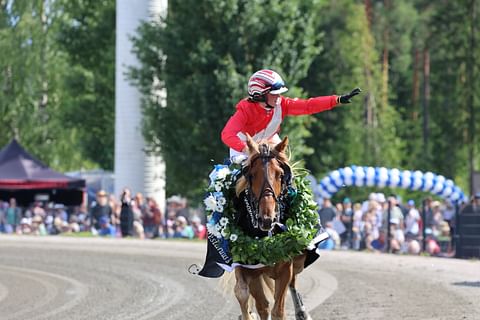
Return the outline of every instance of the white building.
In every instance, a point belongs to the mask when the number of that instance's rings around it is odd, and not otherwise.
[[[115,149],[114,168],[115,180],[114,187],[115,193],[118,197],[124,187],[129,187],[134,193],[141,192],[146,196],[151,196],[155,198],[163,209],[165,205],[165,165],[160,157],[146,154],[143,150],[148,149],[143,138],[141,127],[142,123],[141,100],[141,94],[129,81],[125,76],[129,66],[138,66],[139,63],[132,51],[133,45],[130,39],[135,34],[138,27],[142,21],[152,21],[167,13],[168,0],[116,0],[116,62],[115,95]]]

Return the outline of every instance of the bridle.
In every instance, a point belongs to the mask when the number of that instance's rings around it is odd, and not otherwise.
[[[283,229],[283,225],[281,223],[283,220],[285,212],[285,199],[288,194],[288,188],[291,184],[291,170],[288,164],[281,161],[273,154],[270,145],[266,144],[261,144],[259,147],[259,154],[255,156],[250,161],[249,165],[243,168],[242,172],[244,176],[248,181],[248,185],[245,191],[246,197],[246,205],[251,219],[252,225],[256,228],[258,228],[258,221],[260,221],[260,203],[261,199],[270,196],[272,196],[275,202],[275,216],[272,220],[272,226],[269,234],[277,224]],[[276,194],[274,189],[269,180],[269,165],[273,159],[277,160],[284,171],[284,173],[281,178],[281,189],[279,194]],[[262,161],[263,169],[263,180],[258,198],[255,195],[252,188],[253,184],[252,177],[250,170],[253,164],[258,160]]]

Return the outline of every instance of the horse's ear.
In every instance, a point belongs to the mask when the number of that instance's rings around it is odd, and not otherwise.
[[[288,145],[288,136],[286,136],[280,143],[275,146],[275,150],[279,152],[279,153],[283,153]]]
[[[246,135],[246,141],[249,151],[250,154],[257,153],[259,153],[258,145],[251,137],[247,132]]]

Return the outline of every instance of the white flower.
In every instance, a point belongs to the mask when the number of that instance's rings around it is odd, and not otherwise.
[[[234,242],[238,239],[238,235],[234,234],[232,234],[230,235],[230,239],[233,243]]]
[[[216,182],[214,185],[215,191],[220,192],[223,186],[222,183]]]
[[[221,232],[221,234],[225,239],[228,235],[228,233],[226,229],[224,228]]]
[[[207,198],[204,199],[204,203],[206,207],[206,210],[210,211],[214,211],[215,210],[217,206],[217,202],[214,196],[210,194]]]
[[[226,204],[226,200],[225,197],[221,197],[217,198],[217,200],[218,204],[222,206]]]
[[[215,208],[215,211],[221,213],[223,212],[224,208],[222,205],[217,204]]]
[[[229,221],[228,218],[224,217],[222,217],[219,222],[221,224],[219,225],[225,226],[227,225]]]
[[[216,225],[214,227],[215,231],[220,232],[222,228],[222,226],[218,224],[214,224]]]
[[[220,180],[224,180],[229,173],[230,175],[230,171],[227,166],[218,170],[216,175],[216,179]]]

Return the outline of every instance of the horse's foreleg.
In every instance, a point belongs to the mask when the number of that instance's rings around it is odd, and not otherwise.
[[[298,320],[311,320],[311,318],[306,309],[303,303],[301,296],[296,289],[294,285],[290,285],[289,287],[293,302],[295,311],[295,319]]]
[[[295,320],[312,320],[308,313],[303,303],[300,293],[296,289],[296,278],[299,273],[303,271],[304,267],[304,263],[306,258],[306,254],[298,256],[294,259],[293,266],[293,270],[294,274],[289,285],[289,287],[293,302],[295,310]]]
[[[272,309],[272,320],[285,320],[285,299],[287,292],[287,288],[292,279],[293,273],[293,263],[285,263],[285,265],[279,265],[277,270],[282,270],[275,279],[275,303]]]
[[[263,278],[263,276],[259,276],[259,277],[250,282],[249,286],[250,290],[250,294],[252,295],[255,300],[256,309],[259,315],[261,320],[268,320],[270,311],[269,308],[269,302],[265,294],[265,290],[269,290]]]
[[[236,268],[235,271],[236,283],[234,288],[234,292],[237,299],[239,303],[242,315],[242,320],[255,320],[251,316],[249,310],[248,302],[250,293],[249,293],[247,277],[244,273],[241,268]]]

